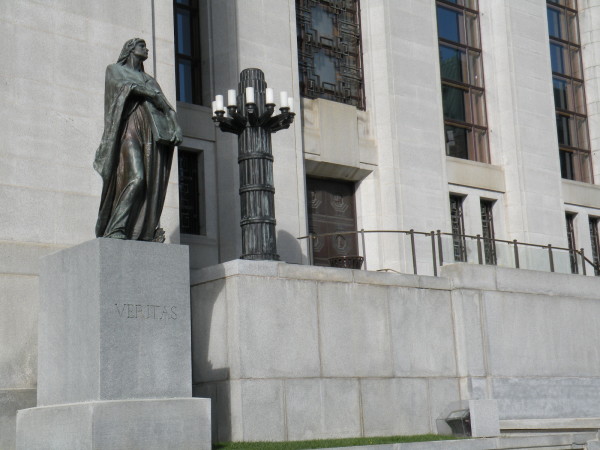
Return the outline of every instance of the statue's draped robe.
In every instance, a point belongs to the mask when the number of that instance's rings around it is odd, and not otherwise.
[[[142,87],[154,92],[161,91],[160,87],[153,78],[144,73],[119,64],[112,64],[107,67],[105,86],[105,124],[101,143],[96,153],[94,167],[101,176],[103,181],[102,195],[96,229],[96,237],[109,237],[114,233],[124,233],[128,239],[150,241],[155,239],[164,202],[173,154],[173,145],[158,144],[152,130],[150,110],[156,115],[157,109],[144,97],[135,93],[136,87]],[[124,145],[126,141],[141,153],[137,157],[143,164],[143,173],[132,174],[125,161]],[[132,177],[138,181],[141,175],[143,187],[136,188],[135,201],[131,201]]]

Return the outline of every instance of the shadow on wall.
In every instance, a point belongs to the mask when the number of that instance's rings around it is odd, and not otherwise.
[[[202,296],[194,295],[194,286],[191,287],[192,384],[192,396],[211,399],[211,415],[212,437],[213,442],[231,440],[230,397],[230,372],[229,367],[213,367],[213,362],[209,354],[210,338],[221,340],[222,346],[216,346],[221,349],[221,354],[215,356],[227,362],[227,319],[226,306],[224,302],[218,305],[216,304],[220,294],[225,286],[224,278],[217,282],[212,283],[209,291],[205,290]],[[217,279],[226,274],[221,266],[216,269],[223,272],[215,274]]]
[[[282,261],[292,264],[303,264],[303,261],[308,261],[307,255],[304,252],[297,238],[284,230],[279,230],[277,233],[277,246],[278,252]]]

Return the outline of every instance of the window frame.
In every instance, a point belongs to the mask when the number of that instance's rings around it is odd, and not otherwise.
[[[201,60],[200,21],[200,9],[199,0],[188,0],[189,5],[182,4],[177,0],[173,0],[174,40],[175,64],[176,86],[176,99],[180,102],[199,105],[203,104]],[[178,16],[178,10],[188,11],[190,18],[190,55],[179,52],[179,42],[177,18]],[[191,90],[191,99],[181,99],[180,72],[180,62],[185,61],[190,62],[191,74],[191,84],[189,87]]]
[[[593,172],[591,146],[589,131],[589,122],[587,112],[587,102],[580,35],[579,19],[576,0],[560,1],[546,0],[547,21],[555,111],[560,165],[562,178],[589,183],[594,183]],[[565,50],[567,68],[562,72],[555,70],[553,47],[558,45]],[[551,32],[550,15],[549,11],[556,11],[559,15],[558,26],[562,37],[554,36]],[[556,82],[565,83],[566,87],[564,95],[566,104],[565,109],[557,104]],[[576,30],[572,31],[570,21],[566,18],[568,14],[572,14]],[[581,93],[576,92],[575,84],[580,85]],[[564,121],[566,128],[558,124]],[[572,52],[576,52],[576,63]],[[581,101],[577,101],[577,96],[581,96]],[[573,64],[577,64],[578,68],[574,69]],[[559,19],[564,14],[565,20]],[[568,140],[564,139],[568,134]],[[560,28],[564,25],[565,29]],[[581,130],[582,125],[585,129]]]
[[[440,36],[439,21],[437,27],[438,37],[438,50],[440,61],[440,78],[442,89],[442,107],[444,111],[444,139],[446,143],[446,155],[486,163],[491,163],[487,115],[487,103],[485,93],[485,75],[483,67],[483,53],[481,41],[481,27],[479,17],[479,10],[446,0],[436,0],[436,22],[439,20],[438,8],[444,8],[462,14],[464,42],[460,42],[463,38],[459,36],[459,42],[451,40]],[[444,76],[441,52],[441,46],[456,49],[465,53],[465,65],[467,73],[462,75],[461,82]],[[463,91],[465,120],[447,117],[444,92],[444,87],[456,89]],[[449,138],[449,132],[452,128],[465,130],[465,142],[463,151],[453,152],[450,148],[457,140]],[[472,83],[471,74],[472,66],[470,58],[472,54],[477,54],[479,59],[480,85]],[[476,38],[470,38],[465,13],[475,15],[477,19],[475,28]],[[482,104],[478,109],[476,106],[476,96],[480,96]],[[485,136],[484,141],[479,143],[477,132]],[[469,39],[474,39],[479,46],[475,46]],[[475,113],[481,108],[480,114]],[[482,116],[477,121],[476,117]]]

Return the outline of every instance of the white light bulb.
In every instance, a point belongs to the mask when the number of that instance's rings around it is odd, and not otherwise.
[[[288,95],[286,91],[281,91],[280,96],[280,108],[286,108],[288,105]]]
[[[246,95],[246,103],[255,103],[254,94],[254,88],[252,87],[246,87],[245,91]]]
[[[228,106],[236,106],[237,104],[237,93],[235,89],[231,89],[229,90],[228,91]]]
[[[272,88],[266,88],[266,104],[274,104],[274,93]]]

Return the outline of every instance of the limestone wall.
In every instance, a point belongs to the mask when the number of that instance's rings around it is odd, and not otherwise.
[[[192,273],[193,395],[213,398],[213,430],[215,440],[289,440],[345,436],[409,434],[445,431],[436,427],[436,420],[454,400],[495,398],[499,401],[500,419],[586,417],[600,416],[600,357],[595,346],[600,333],[594,324],[600,305],[595,293],[600,285],[597,278],[462,264],[445,266],[441,278],[290,265],[272,262],[234,261]]]

